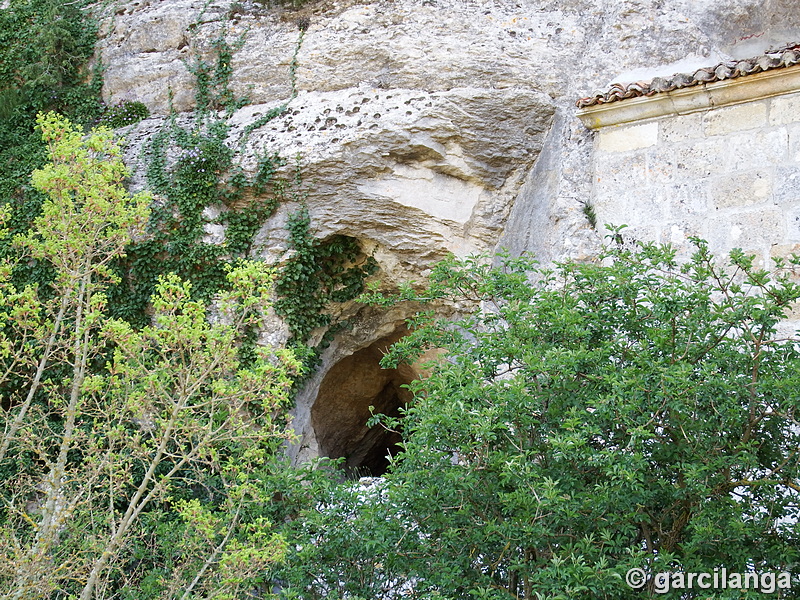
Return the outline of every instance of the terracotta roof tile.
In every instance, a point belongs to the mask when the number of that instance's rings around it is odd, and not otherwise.
[[[614,83],[606,91],[597,91],[591,96],[579,99],[575,104],[580,108],[609,103],[633,97],[650,96],[655,94],[717,81],[732,79],[761,72],[800,64],[800,43],[794,43],[776,50],[769,50],[763,55],[744,60],[723,62],[711,67],[703,68],[691,73],[679,73],[667,78],[657,77],[648,82],[642,81],[626,84]]]

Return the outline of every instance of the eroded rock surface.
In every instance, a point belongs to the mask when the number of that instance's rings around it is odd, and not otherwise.
[[[358,96],[370,98],[369,109],[360,114],[363,121],[379,114],[370,125],[352,130],[348,140],[334,134],[347,115],[329,114],[338,122],[317,135],[275,137],[274,144],[300,150],[309,173],[329,171],[330,159],[355,161],[343,185],[362,191],[365,198],[384,198],[377,206],[391,206],[384,199],[403,196],[406,215],[392,214],[388,221],[399,231],[418,221],[418,204],[423,203],[437,216],[447,211],[463,252],[488,248],[486,235],[476,245],[462,229],[473,206],[493,206],[480,215],[498,220],[505,233],[499,243],[517,251],[528,250],[547,260],[563,256],[584,257],[593,253],[598,239],[582,215],[580,202],[591,190],[589,134],[574,118],[574,100],[617,79],[629,81],[761,52],[769,46],[785,43],[800,30],[800,14],[793,0],[374,0],[309,1],[301,11],[281,10],[256,1],[139,0],[116,3],[105,17],[99,55],[105,67],[104,95],[108,101],[141,100],[156,114],[167,114],[171,90],[173,107],[180,112],[193,108],[194,86],[189,67],[199,59],[209,59],[214,39],[242,40],[232,60],[234,91],[257,104],[275,104],[291,97],[290,67],[299,38],[298,21],[309,24],[297,56],[296,86],[301,95],[295,104],[326,102],[351,111]],[[484,188],[464,179],[477,175],[497,190],[510,162],[487,178],[497,159],[472,153],[467,139],[512,130],[505,122],[515,112],[514,124],[530,119],[539,130],[543,121],[540,101],[530,102],[536,92],[549,96],[560,118],[546,142],[551,167],[531,173],[520,195],[505,187],[492,201],[482,196]],[[405,124],[388,116],[404,93],[409,98],[447,92],[454,101],[460,90],[470,90],[466,114],[460,123],[455,106],[449,115],[417,123],[422,131],[410,131],[420,114],[417,110]],[[525,137],[512,136],[505,148],[493,143],[488,146],[511,157],[526,152]],[[340,212],[334,208],[316,213],[322,231],[343,226],[326,220]],[[373,141],[377,152],[391,146],[394,157],[376,156],[372,167],[364,153]],[[462,142],[455,151],[436,138],[453,139],[448,129],[457,126]],[[526,154],[515,166],[530,170],[536,155]],[[394,158],[396,165],[378,177],[374,171]],[[415,147],[425,134],[434,143]],[[343,204],[352,201],[352,192],[340,195]],[[464,206],[454,207],[453,197],[464,198]],[[446,246],[428,246],[435,256]],[[353,135],[364,135],[364,141],[354,144]],[[473,218],[469,231],[482,227]],[[396,125],[407,130],[397,136]],[[504,211],[514,207],[507,221]],[[462,156],[467,168],[457,164]]]
[[[195,89],[191,66],[212,58],[215,40],[240,41],[232,60],[232,89],[252,102],[232,117],[231,145],[239,146],[243,133],[266,111],[288,101],[287,113],[250,133],[237,159],[252,172],[259,152],[276,150],[286,157],[300,156],[313,228],[319,238],[341,233],[354,237],[380,263],[382,277],[393,283],[423,278],[433,262],[447,253],[491,252],[501,246],[535,255],[541,260],[591,257],[602,239],[585,218],[582,201],[592,196],[592,134],[576,119],[574,101],[616,80],[633,81],[756,54],[800,37],[800,11],[793,0],[349,0],[309,2],[300,12],[271,8],[257,1],[140,0],[116,3],[104,18],[99,54],[105,69],[104,95],[107,101],[140,100],[156,115],[129,133],[133,151],[160,126],[158,115],[193,110]],[[354,323],[323,355],[323,366],[298,400],[297,427],[303,438],[295,450],[305,457],[320,451],[311,416],[320,383],[334,365],[397,331],[410,309],[378,312],[349,305],[339,310]],[[257,234],[258,254],[279,261],[286,247],[285,219],[297,206],[284,205]],[[209,240],[224,240],[224,230],[209,231]]]
[[[346,234],[373,245],[384,272],[399,280],[413,279],[447,252],[465,255],[491,249],[497,241],[522,180],[535,161],[552,120],[554,109],[547,95],[527,89],[494,90],[479,88],[459,88],[444,92],[423,92],[416,90],[378,90],[362,87],[340,91],[300,93],[284,115],[252,133],[242,157],[243,166],[253,170],[258,153],[278,151],[287,156],[300,155],[308,185],[307,201],[317,235]],[[233,116],[234,136],[266,108],[250,105]],[[270,222],[261,233],[266,236],[277,229]]]

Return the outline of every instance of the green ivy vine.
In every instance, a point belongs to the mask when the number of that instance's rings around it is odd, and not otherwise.
[[[147,323],[149,299],[160,276],[172,272],[192,282],[196,297],[208,299],[227,285],[226,273],[229,265],[250,252],[255,233],[286,196],[286,186],[276,174],[286,161],[274,153],[266,153],[259,158],[255,175],[249,178],[239,166],[234,164],[234,150],[226,143],[230,130],[229,119],[233,113],[247,103],[247,98],[236,98],[230,87],[232,54],[243,44],[243,35],[231,43],[225,37],[225,26],[212,42],[213,56],[211,60],[196,59],[186,65],[195,78],[196,110],[186,123],[172,110],[169,118],[145,149],[146,180],[158,199],[152,211],[148,238],[129,246],[126,257],[116,266],[123,283],[115,290],[114,305],[118,316],[140,326]],[[226,225],[225,242],[217,245],[204,240],[208,223]],[[284,104],[266,114],[265,123],[283,113],[286,109]],[[207,208],[217,208],[221,215],[215,219],[206,215]]]
[[[335,235],[324,240],[316,239],[311,232],[311,221],[308,209],[304,205],[290,217],[287,224],[290,235],[290,249],[294,252],[280,272],[276,285],[277,300],[274,306],[276,313],[288,322],[290,333],[290,346],[304,349],[303,357],[308,368],[316,366],[320,352],[329,344],[332,338],[346,323],[332,323],[332,316],[327,311],[329,304],[349,301],[359,296],[364,290],[366,278],[378,270],[378,265],[374,258],[365,256],[357,239],[343,235]],[[313,347],[307,345],[313,333],[320,328],[326,328],[320,343]]]
[[[125,256],[113,266],[121,282],[108,292],[113,314],[140,328],[150,321],[150,299],[159,276],[172,272],[192,282],[195,295],[206,300],[227,285],[227,267],[252,252],[254,236],[282,202],[299,202],[303,207],[289,219],[290,253],[278,277],[276,311],[289,324],[291,346],[302,350],[324,330],[321,343],[305,352],[309,366],[343,323],[334,323],[327,306],[354,298],[362,291],[364,279],[377,268],[373,259],[364,256],[356,239],[339,235],[321,241],[312,235],[310,215],[304,205],[299,167],[288,179],[278,174],[286,171],[287,159],[274,152],[258,157],[255,173],[249,176],[235,162],[235,149],[229,145],[230,116],[249,101],[235,95],[230,86],[233,57],[244,41],[243,35],[230,41],[223,21],[209,57],[191,59],[185,64],[195,79],[196,111],[189,117],[172,112],[161,130],[153,136],[143,153],[148,185],[157,196],[147,237],[129,246]],[[97,36],[97,25],[86,10],[88,0],[65,3],[54,0],[14,0],[14,9],[0,12],[0,117],[0,159],[5,175],[0,181],[0,199],[11,206],[11,218],[6,224],[12,235],[0,241],[0,254],[16,252],[6,242],[15,234],[24,234],[41,211],[42,196],[29,185],[30,172],[44,164],[44,153],[40,135],[33,129],[36,112],[54,109],[86,127],[98,124],[120,129],[150,116],[144,103],[125,101],[105,107],[100,98],[102,67],[98,62],[94,71],[86,70]],[[28,283],[37,283],[45,294],[53,271],[44,261],[16,261],[15,282],[21,287]],[[310,22],[305,17],[297,20],[298,34],[288,72],[292,99],[297,95],[298,57]],[[284,102],[245,127],[237,149],[242,150],[251,134],[288,110]],[[207,224],[225,226],[224,244],[214,244],[205,239]],[[255,343],[255,331],[242,332],[244,348]],[[189,29],[189,34],[199,29],[203,14]],[[209,217],[209,207],[220,213]]]
[[[206,300],[225,286],[228,265],[251,253],[255,235],[283,201],[300,202],[301,208],[288,219],[291,254],[280,271],[276,286],[275,312],[287,322],[290,333],[290,343],[305,359],[308,373],[315,364],[320,351],[344,324],[334,323],[327,306],[356,298],[364,289],[364,280],[378,268],[373,258],[365,257],[356,238],[340,235],[319,241],[311,232],[311,219],[303,201],[301,172],[298,165],[291,177],[280,177],[288,161],[276,153],[264,153],[258,159],[255,173],[249,177],[235,161],[235,151],[228,143],[231,115],[248,101],[236,97],[230,89],[231,63],[244,38],[228,42],[223,29],[213,43],[213,59],[186,64],[196,81],[196,110],[190,119],[180,118],[174,111],[146,148],[147,182],[159,200],[153,208],[148,238],[131,246],[117,270],[123,280],[111,304],[116,307],[117,315],[139,326],[148,321],[148,302],[159,276],[171,271],[192,282],[195,295]],[[251,133],[286,112],[287,104],[276,106],[244,129],[238,148],[243,149]],[[297,59],[309,21],[298,22],[299,32],[289,70],[293,98],[297,95],[296,80]],[[217,245],[204,240],[208,223],[225,225],[225,242]],[[255,341],[255,331],[245,331],[241,340],[245,354]],[[315,331],[324,329],[321,342],[312,348],[308,346]],[[221,212],[217,218],[208,217],[208,207],[216,207]]]

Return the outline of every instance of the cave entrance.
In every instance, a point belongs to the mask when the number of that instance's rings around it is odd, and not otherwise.
[[[402,439],[401,432],[388,431],[380,425],[370,428],[366,424],[371,415],[369,407],[374,405],[374,412],[396,417],[400,415],[400,409],[411,401],[413,395],[402,386],[417,378],[418,374],[411,366],[403,365],[395,369],[382,369],[379,363],[389,346],[404,336],[407,331],[403,330],[379,340],[336,363],[328,372],[320,385],[316,400],[311,409],[311,421],[315,432],[321,455],[333,458],[344,458],[344,467],[348,477],[383,476],[389,465],[389,457],[398,453]]]

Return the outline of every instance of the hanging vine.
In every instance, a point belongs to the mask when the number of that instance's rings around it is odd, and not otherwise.
[[[341,234],[321,241],[312,234],[311,219],[303,199],[300,166],[288,178],[278,175],[286,170],[287,160],[276,153],[265,153],[258,157],[255,173],[249,177],[235,161],[235,151],[229,144],[230,116],[248,101],[235,96],[230,87],[231,63],[244,38],[228,41],[225,26],[211,44],[214,51],[212,60],[196,59],[186,66],[196,79],[196,110],[190,118],[178,116],[174,111],[146,148],[147,181],[160,200],[153,208],[148,238],[131,246],[118,267],[123,280],[112,303],[120,316],[140,326],[148,322],[148,302],[159,276],[171,271],[192,282],[195,295],[206,300],[226,285],[227,266],[252,252],[254,236],[283,201],[300,202],[301,208],[288,219],[290,255],[281,269],[276,284],[275,312],[288,323],[291,344],[305,359],[307,374],[316,363],[320,352],[344,323],[335,323],[328,310],[329,304],[352,300],[363,291],[365,279],[378,268],[374,258],[364,256],[357,240]],[[242,150],[253,131],[282,115],[288,108],[284,102],[245,127],[237,149]],[[302,19],[289,70],[292,99],[297,95],[298,57],[309,22]],[[206,240],[208,224],[225,226],[224,243],[216,244]],[[243,332],[244,353],[255,343],[255,331]],[[217,208],[220,216],[211,218],[208,208]],[[313,347],[309,346],[315,334],[321,341]]]
[[[212,41],[213,56],[209,61],[197,57],[186,65],[195,78],[196,110],[189,118],[179,118],[173,109],[161,130],[154,136],[145,150],[146,176],[149,186],[161,199],[153,208],[147,239],[132,245],[117,268],[124,281],[114,297],[117,314],[137,325],[146,324],[149,299],[159,276],[172,272],[192,282],[195,295],[206,300],[227,285],[226,268],[234,261],[249,254],[255,233],[287,196],[286,184],[276,175],[286,161],[275,153],[266,153],[259,157],[255,174],[249,178],[234,161],[234,151],[227,143],[230,130],[229,120],[233,113],[247,103],[247,99],[235,96],[230,86],[232,57],[244,41],[244,33],[229,43],[224,20],[218,36]],[[225,241],[220,245],[205,240],[208,224],[225,226]],[[286,109],[285,103],[269,112],[261,120],[262,125],[281,115]],[[208,208],[216,208],[220,214],[215,218],[208,216]]]
[[[331,314],[325,310],[332,303],[346,302],[359,296],[364,290],[366,278],[378,270],[378,265],[374,258],[365,256],[357,240],[348,236],[336,235],[324,240],[316,239],[311,232],[311,220],[307,209],[304,205],[290,217],[287,224],[290,235],[290,249],[294,252],[281,271],[276,284],[277,301],[274,306],[276,313],[286,320],[291,334],[290,343],[294,348],[305,349],[301,354],[307,367],[312,368],[317,365],[319,354],[330,342],[332,338],[346,323],[334,323]],[[308,345],[313,333],[320,329],[324,329],[320,342],[312,347]]]

